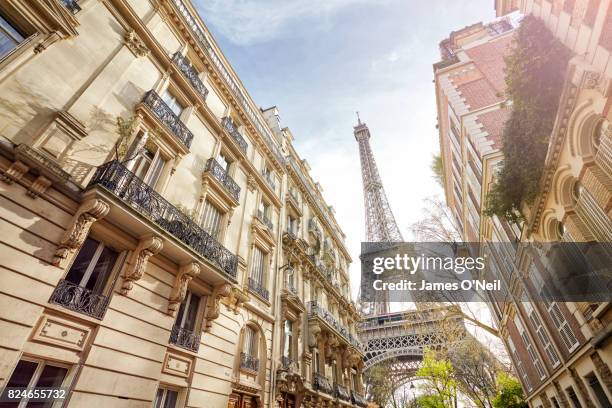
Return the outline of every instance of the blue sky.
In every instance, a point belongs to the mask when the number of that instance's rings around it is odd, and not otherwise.
[[[443,193],[432,178],[429,168],[431,157],[438,149],[432,64],[439,60],[438,43],[452,31],[480,21],[494,20],[493,0],[474,0],[462,1],[440,0],[421,1],[391,0],[194,0],[201,15],[257,104],[263,108],[274,105],[279,108],[283,125],[292,129],[298,153],[310,163],[313,175],[323,186],[325,199],[336,209],[336,216],[347,236],[347,245],[352,256],[351,276],[354,292],[359,281],[358,248],[365,235],[362,188],[357,145],[352,134],[357,109],[372,133],[371,143],[390,203],[405,239],[411,238],[407,227],[421,217],[424,198]]]

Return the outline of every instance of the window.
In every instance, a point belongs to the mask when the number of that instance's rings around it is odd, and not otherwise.
[[[68,373],[68,368],[54,363],[48,363],[44,361],[25,359],[21,359],[15,368],[5,388],[4,394],[11,388],[23,388],[27,387],[46,388],[58,388],[62,387]],[[27,407],[40,408],[51,408],[53,404],[52,400],[42,401],[30,401],[29,403],[27,398],[23,398],[17,405],[13,402],[9,403],[0,403],[0,407],[7,408],[23,408]]]
[[[142,152],[136,157],[133,169],[133,173],[147,184],[155,188],[164,167],[167,161],[160,154],[159,149],[153,151],[150,147],[146,146],[142,148]]]
[[[244,333],[243,352],[247,355],[253,357],[258,357],[258,344],[257,333],[254,328],[250,326],[246,326]]]
[[[178,116],[180,116],[184,109],[185,108],[183,104],[181,104],[178,100],[170,91],[166,90],[162,95],[162,99],[174,113]]]
[[[293,356],[293,322],[287,319],[286,318],[284,328],[284,349],[283,354],[285,357],[292,358]]]
[[[232,160],[222,153],[220,153],[217,160],[221,167],[227,172],[229,172],[230,167],[232,163]]]
[[[552,396],[554,397],[551,397],[551,401],[554,408],[560,408],[560,406],[556,398],[556,397]]]
[[[265,263],[265,255],[260,248],[256,247],[253,248],[252,263],[251,274],[251,278],[256,282],[260,284],[264,283]]]
[[[525,302],[523,304],[526,311],[539,339],[541,344],[544,348],[547,355],[553,368],[559,365],[560,361],[556,352],[538,316],[530,302]]]
[[[269,218],[270,206],[270,205],[265,202],[262,201],[260,205],[260,210],[261,212],[264,217]]]
[[[118,253],[103,243],[88,237],[80,250],[65,279],[74,284],[87,289],[97,294],[103,293],[118,256]]]
[[[605,408],[612,408],[612,405],[609,400],[597,377],[594,373],[589,373],[585,378],[585,379],[591,388],[596,398],[599,403],[600,407]]]
[[[297,218],[293,217],[292,215],[288,215],[287,224],[287,231],[295,235],[299,234],[298,233],[298,222]]]
[[[0,58],[6,55],[20,44],[26,38],[18,30],[5,19],[0,15]]]
[[[549,312],[555,325],[559,332],[563,342],[567,348],[569,352],[573,351],[578,347],[579,343],[572,330],[570,326],[562,312],[557,302],[551,302],[546,306]]]
[[[507,339],[508,346],[510,350],[510,353],[515,362],[518,373],[523,380],[523,382],[526,387],[528,391],[531,391],[532,387],[526,372],[524,368],[523,363],[518,354],[512,339],[509,336]]]
[[[517,315],[514,316],[514,322],[524,343],[525,347],[540,378],[541,379],[545,378],[546,374],[536,350],[531,341],[520,320]]]
[[[295,265],[293,263],[289,263],[288,267],[287,268],[287,283],[288,287],[293,293],[297,293],[297,281]]]
[[[566,388],[566,392],[569,398],[572,402],[572,404],[573,408],[582,408],[582,405],[574,390],[572,386],[568,386],[570,387]]]
[[[318,349],[314,349],[313,351],[314,369],[314,373],[316,374],[320,374],[320,368],[319,353]]]
[[[201,223],[202,228],[207,232],[214,238],[218,240],[220,235],[223,216],[222,212],[207,200],[205,202]]]
[[[155,408],[173,408],[177,407],[178,391],[168,389],[163,387],[159,387],[157,392],[153,406]]]
[[[182,303],[181,303],[175,324],[175,326],[188,331],[193,332],[196,330],[198,313],[201,297],[188,290],[185,299]]]

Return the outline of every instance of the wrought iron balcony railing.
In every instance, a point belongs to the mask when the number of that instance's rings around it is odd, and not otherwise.
[[[315,390],[318,390],[330,395],[333,395],[334,390],[333,389],[329,380],[324,376],[318,373],[314,374],[313,382],[313,386]]]
[[[186,77],[192,85],[201,96],[205,100],[209,92],[202,81],[199,77],[197,72],[192,66],[188,59],[179,52],[176,52],[174,55],[172,60]]]
[[[317,317],[323,320],[330,326],[342,337],[350,344],[354,347],[360,351],[363,351],[363,345],[351,334],[349,330],[338,321],[328,310],[323,307],[316,301],[309,301],[308,304],[309,317]]]
[[[207,160],[205,167],[205,172],[209,173],[221,184],[222,184],[229,194],[237,201],[239,201],[240,193],[241,190],[237,183],[228,175],[226,170],[212,157]]]
[[[261,136],[265,143],[281,166],[285,166],[285,160],[279,148],[273,140],[274,138],[271,133],[257,108],[251,107],[256,105],[250,103],[246,93],[235,79],[226,66],[223,58],[219,56],[216,50],[212,45],[196,19],[191,13],[188,7],[184,4],[183,0],[172,0],[179,13],[183,18],[196,39],[199,40],[201,47],[209,57],[213,65],[220,72],[220,77],[224,80],[240,106],[249,118]]]
[[[252,356],[243,352],[241,352],[240,357],[240,368],[248,370],[254,372],[258,372],[259,370],[259,359],[254,356]]]
[[[236,274],[238,261],[236,256],[224,247],[192,220],[164,198],[151,187],[145,183],[115,159],[99,167],[90,182],[88,188],[98,185],[104,188],[128,205],[189,247],[197,253],[219,267],[222,272],[232,279],[236,279]]]
[[[56,304],[68,309],[102,320],[109,304],[109,297],[94,293],[90,290],[67,280],[61,279],[49,299],[49,303]]]
[[[200,344],[200,335],[191,330],[179,327],[180,326],[176,325],[172,328],[169,341],[170,343],[182,348],[195,352],[197,352],[199,348]]]
[[[335,396],[340,399],[344,401],[351,401],[351,396],[347,388],[335,382],[334,387]]]
[[[266,215],[263,211],[259,210],[257,214],[257,218],[272,231],[273,229],[273,224],[272,222]]]
[[[76,0],[62,0],[62,2],[69,11],[73,14],[74,14],[78,13],[81,9],[81,8]]]
[[[351,401],[353,404],[363,408],[365,408],[369,405],[365,397],[353,391],[351,391]]]
[[[287,356],[282,356],[281,359],[281,365],[283,369],[289,371],[293,369],[297,368],[297,362],[295,361],[291,358]]]
[[[224,127],[235,141],[243,152],[246,154],[248,148],[248,144],[241,134],[237,130],[235,125],[232,120],[228,117],[224,117],[222,120],[222,124]]]
[[[268,301],[269,299],[269,290],[264,287],[263,283],[259,282],[258,281],[254,279],[249,277],[248,280],[248,286],[250,290],[258,295]]]
[[[145,95],[143,102],[166,127],[170,130],[173,135],[177,137],[186,148],[189,149],[193,139],[194,135],[171,109],[154,90],[150,90]]]

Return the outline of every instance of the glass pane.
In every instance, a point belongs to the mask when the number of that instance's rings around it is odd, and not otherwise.
[[[147,184],[153,187],[155,187],[158,181],[166,161],[160,157],[158,157],[153,166],[153,167],[147,176],[146,180],[145,180]]]
[[[166,398],[165,403],[163,408],[175,408],[178,397],[178,392],[170,390],[166,390]]]
[[[145,148],[143,152],[137,157],[136,162],[134,166],[134,174],[139,178],[144,180],[144,179],[148,172],[154,155],[150,150]]]
[[[101,293],[103,290],[112,269],[116,261],[118,255],[116,251],[108,247],[104,247],[91,275],[85,286],[96,293]]]
[[[87,238],[80,250],[65,279],[75,284],[80,284],[82,278],[89,265],[92,258],[99,244],[99,242],[91,238]]]
[[[197,314],[199,306],[200,297],[192,293],[189,301],[189,305],[187,315],[184,322],[183,328],[193,331],[196,326]]]
[[[162,404],[164,392],[164,389],[160,388],[157,391],[155,399],[153,406],[155,408],[162,408]]]
[[[27,387],[31,380],[38,365],[38,363],[27,361],[22,360],[18,362],[18,363],[13,373],[6,386],[8,388],[12,388]],[[0,401],[0,408],[15,408],[18,406],[18,402],[9,402],[1,403]],[[7,392],[6,388],[3,395]]]
[[[68,370],[66,368],[53,366],[51,365],[46,365],[44,368],[40,377],[36,384],[36,388],[59,388],[62,384],[66,376]],[[48,401],[34,402],[29,402],[27,405],[28,408],[50,408],[54,405],[52,400],[46,400]]]

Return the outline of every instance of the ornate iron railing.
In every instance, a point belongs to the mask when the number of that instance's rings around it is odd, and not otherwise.
[[[277,146],[271,133],[264,121],[258,109],[252,107],[248,98],[242,88],[234,78],[226,66],[223,58],[219,56],[207,37],[196,18],[194,18],[189,9],[182,0],[172,0],[175,5],[193,34],[199,41],[202,48],[207,54],[211,60],[213,65],[219,70],[220,76],[226,83],[228,87],[241,107],[258,131],[264,142],[281,166],[285,165],[284,157]]]
[[[337,383],[334,383],[334,388],[335,396],[340,399],[344,401],[349,401],[351,400],[351,396],[349,393],[348,389],[341,385]]]
[[[289,371],[298,367],[297,362],[291,358],[287,356],[282,356],[281,359],[281,365],[283,369]]]
[[[276,191],[276,184],[272,177],[270,173],[266,173],[262,171],[262,175],[263,177],[266,181],[270,188],[274,191]]]
[[[248,148],[248,144],[241,134],[240,134],[232,120],[228,117],[224,117],[222,120],[222,124],[224,127],[235,141],[243,152],[246,154]]]
[[[81,10],[81,8],[76,0],[62,0],[62,2],[69,11],[73,14],[75,14]]]
[[[353,404],[363,408],[365,408],[369,405],[365,397],[353,391],[351,391],[351,401]]]
[[[324,376],[318,373],[314,374],[313,382],[313,386],[315,390],[318,390],[326,393],[330,395],[333,395],[333,389],[329,380]]]
[[[181,211],[171,204],[152,188],[132,173],[118,161],[114,160],[99,167],[90,182],[88,188],[98,185],[106,189],[118,198],[192,249],[197,253],[219,267],[222,272],[232,279],[236,279],[236,274],[238,261],[236,256],[224,247]]]
[[[102,320],[109,304],[109,297],[94,293],[90,290],[67,280],[61,279],[49,299],[49,303],[56,304],[68,309]]]
[[[363,345],[351,334],[349,330],[338,321],[328,310],[323,307],[316,301],[309,301],[308,304],[309,317],[317,317],[323,320],[330,326],[342,337],[350,344],[360,351],[363,351]]]
[[[271,230],[273,230],[273,224],[271,220],[266,216],[262,210],[258,210],[257,217],[259,220]]]
[[[237,201],[239,201],[240,193],[241,190],[237,183],[228,175],[226,170],[212,157],[207,160],[205,167],[205,171],[211,174],[219,183],[223,185],[230,195]]]
[[[264,287],[263,283],[259,282],[258,281],[254,279],[249,277],[248,280],[248,285],[249,289],[260,296],[266,300],[269,300],[269,290]]]
[[[176,52],[174,55],[172,60],[173,62],[187,78],[192,85],[201,96],[205,100],[209,92],[202,81],[199,77],[197,72],[192,66],[188,59],[179,52]]]
[[[243,352],[241,352],[240,357],[240,367],[247,370],[255,372],[259,372],[259,359],[254,356],[252,356]]]
[[[194,135],[154,90],[150,90],[145,95],[143,102],[154,114],[181,142],[187,149],[189,149],[193,139]]]
[[[65,180],[70,180],[70,174],[63,169],[55,160],[48,157],[44,154],[26,144],[22,143],[15,148],[15,151],[26,156],[31,159],[37,162],[47,170],[51,172],[55,175]]]
[[[172,328],[169,341],[170,343],[182,348],[195,352],[199,350],[201,336],[193,331],[182,328],[176,325]]]

